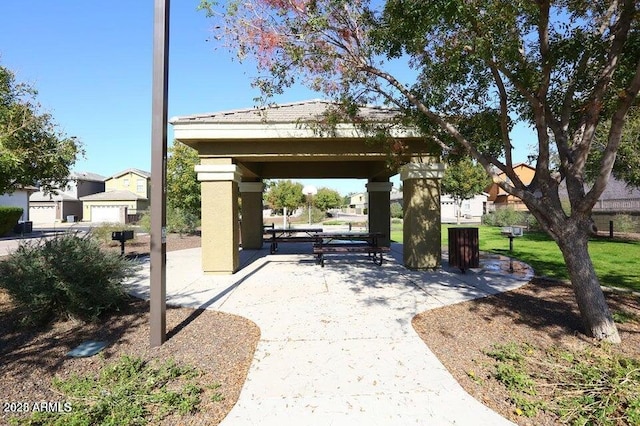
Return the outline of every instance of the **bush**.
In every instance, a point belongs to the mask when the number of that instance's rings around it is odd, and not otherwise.
[[[11,232],[17,223],[19,219],[23,213],[23,209],[19,207],[9,206],[0,206],[0,237]]]
[[[141,229],[143,231],[147,233],[149,233],[151,229],[151,223],[150,212],[147,210],[142,213],[142,214],[139,219],[137,224]]]
[[[616,214],[613,219],[614,223],[614,230],[618,232],[624,232],[622,233],[633,232],[636,230],[636,225],[634,221],[633,217],[627,214]]]
[[[482,223],[486,225],[493,226],[503,227],[504,226],[521,225],[525,223],[525,213],[517,211],[512,207],[505,207],[503,208],[497,208],[494,212],[483,215],[482,219]]]
[[[392,218],[403,218],[403,210],[401,205],[397,203],[393,203],[390,207],[390,214]]]
[[[184,234],[194,234],[200,225],[200,218],[196,215],[190,212],[176,208],[167,208],[167,213],[166,226],[168,232]],[[141,230],[148,233],[151,231],[151,216],[150,211],[144,211],[137,223]]]
[[[111,245],[118,245],[121,243],[117,241],[112,241],[111,237],[113,232],[118,231],[129,230],[133,230],[133,227],[131,225],[118,223],[111,223],[105,222],[91,229],[91,235],[99,241]],[[134,240],[135,238],[135,232],[134,234]]]
[[[83,320],[95,320],[103,313],[118,309],[127,297],[122,284],[124,279],[133,275],[135,268],[134,263],[115,253],[101,250],[99,241],[89,236],[80,237],[75,234],[67,233],[51,239],[23,243],[0,264],[0,287],[5,288],[18,305],[25,308],[30,313],[22,320],[28,324],[42,324],[53,318],[66,316]]]
[[[315,207],[311,207],[311,223],[321,223],[326,217],[326,213]],[[309,219],[309,212],[308,207],[305,207],[299,217],[299,221],[302,222],[307,223]]]
[[[187,234],[194,234],[198,228],[200,219],[198,216],[188,211],[176,208],[169,208],[167,211],[167,231],[172,233]]]

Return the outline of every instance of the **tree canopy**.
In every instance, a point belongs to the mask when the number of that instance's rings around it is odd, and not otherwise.
[[[589,234],[595,230],[590,213],[608,181],[621,140],[624,121],[640,90],[640,37],[637,1],[631,0],[432,0],[388,0],[384,2],[364,0],[240,0],[227,2],[221,9],[205,0],[200,3],[216,20],[217,35],[241,59],[252,58],[261,73],[254,83],[268,99],[299,82],[342,103],[345,118],[354,118],[359,104],[384,103],[399,108],[404,122],[422,129],[425,138],[438,144],[444,154],[471,155],[503,190],[521,199],[545,231],[558,243],[567,265],[587,332],[601,339],[620,341],[587,250]],[[523,183],[513,169],[513,143],[509,130],[515,121],[531,124],[537,135],[536,173],[530,184]],[[593,148],[596,132],[603,122],[610,122],[593,186],[585,190],[585,166]],[[564,212],[557,189],[565,181],[572,213]],[[558,167],[551,160],[553,151],[558,152]]]
[[[195,171],[195,166],[200,163],[197,151],[178,141],[174,141],[173,145],[169,148],[167,163],[167,203],[170,209],[178,209],[193,215],[199,218],[201,214],[201,195],[200,184],[197,179],[197,174]]]
[[[622,135],[620,145],[617,152],[615,162],[612,169],[612,174],[616,179],[626,182],[628,186],[640,188],[640,106],[635,106],[630,112],[622,130]],[[606,123],[598,129],[591,154],[587,160],[586,171],[587,178],[590,183],[595,181],[599,172],[599,165],[606,150],[607,135],[610,127],[609,123]]]
[[[457,220],[460,224],[461,207],[464,200],[472,198],[483,191],[490,185],[491,181],[483,168],[469,158],[470,157],[466,157],[457,161],[450,163],[445,170],[441,185],[442,191],[452,197],[457,206]]]
[[[329,188],[324,187],[319,189],[317,193],[313,198],[313,203],[317,208],[323,212],[325,212],[330,209],[340,207],[342,202],[342,198],[340,194],[336,191]]]
[[[21,187],[30,186],[37,186],[46,191],[64,187],[67,183],[71,168],[83,151],[79,143],[75,138],[66,136],[58,128],[50,114],[41,112],[41,107],[36,101],[37,92],[27,84],[16,82],[14,74],[7,68],[0,66],[0,194],[13,191]]]
[[[280,180],[270,185],[266,194],[266,199],[268,203],[273,209],[280,210],[287,208],[290,214],[297,208],[305,204],[305,196],[303,193],[303,185],[298,182],[293,182],[290,180]]]

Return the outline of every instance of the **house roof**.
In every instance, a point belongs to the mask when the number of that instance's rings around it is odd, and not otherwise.
[[[210,123],[293,123],[301,121],[316,121],[322,118],[324,113],[332,106],[337,104],[328,100],[315,99],[304,101],[274,105],[209,113],[175,117],[171,118],[170,124],[195,122]],[[364,106],[359,108],[359,115],[367,120],[383,122],[388,121],[398,115],[398,110],[379,106]]]
[[[514,170],[520,168],[527,168],[533,171],[537,170],[532,166],[526,163],[520,162],[522,163],[517,163],[512,166],[512,167]],[[500,176],[505,174],[505,173],[501,171],[496,175]]]
[[[111,191],[101,192],[81,197],[80,196],[80,200],[85,201],[125,201],[146,200],[147,198],[139,195],[127,190],[113,190]]]
[[[46,194],[42,191],[37,191],[30,195],[29,200],[31,202],[39,202],[62,201],[78,201],[78,199],[68,194],[61,192],[56,194],[51,192]]]
[[[113,175],[106,179],[113,179],[129,173],[133,173],[144,177],[149,178],[151,177],[151,173],[135,168],[129,168],[125,170],[124,170]]]
[[[600,200],[623,199],[640,199],[640,188],[628,187],[625,182],[618,180],[611,176],[607,185],[600,198]]]
[[[70,179],[75,180],[93,181],[98,182],[102,182],[107,178],[103,176],[95,173],[83,171],[79,171],[81,172],[74,172],[69,175]]]

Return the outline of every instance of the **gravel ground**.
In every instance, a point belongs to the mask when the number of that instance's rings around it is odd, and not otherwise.
[[[519,425],[535,426],[560,424],[557,417],[548,413],[540,413],[537,417],[529,418],[517,414],[515,405],[510,401],[510,393],[495,378],[494,360],[484,353],[494,345],[513,342],[526,343],[539,348],[543,354],[554,348],[573,350],[598,347],[598,343],[584,335],[572,290],[569,284],[536,278],[520,289],[481,299],[444,307],[419,314],[413,319],[413,326],[424,341],[467,392],[483,403]],[[635,320],[617,326],[623,343],[614,347],[613,351],[640,360],[640,300],[636,295],[613,292],[605,292],[612,311],[622,311],[635,315]]]
[[[64,378],[74,374],[96,373],[103,365],[123,355],[140,356],[147,360],[166,360],[170,358],[196,367],[202,372],[201,383],[205,385],[220,384],[219,389],[205,389],[199,412],[182,418],[168,417],[163,424],[198,425],[216,425],[223,419],[236,402],[245,379],[260,335],[258,327],[248,319],[220,312],[167,307],[167,342],[158,348],[149,348],[148,302],[133,299],[126,309],[96,324],[87,324],[70,321],[59,321],[51,324],[44,330],[23,329],[17,326],[19,319],[26,313],[15,310],[7,294],[0,289],[0,400],[3,404],[13,402],[61,401],[65,398],[50,387],[52,377]],[[110,343],[100,356],[85,358],[71,358],[64,355],[84,340],[105,340]],[[168,235],[167,251],[200,246],[200,238],[196,236],[183,237]],[[148,254],[148,237],[139,237],[135,242],[127,243],[127,254]],[[224,400],[217,402],[211,402],[214,392],[222,393]],[[3,411],[0,415],[0,424],[7,423],[9,415]],[[110,249],[120,250],[118,245]]]
[[[204,384],[220,383],[224,401],[212,403],[205,393],[200,412],[187,417],[166,419],[165,424],[215,425],[220,422],[236,402],[253,356],[260,334],[258,327],[247,319],[219,312],[176,308],[167,309],[168,341],[159,348],[149,349],[147,302],[133,300],[125,311],[113,316],[98,324],[81,324],[70,321],[56,322],[43,331],[26,330],[15,326],[23,313],[14,309],[8,297],[0,290],[0,399],[3,403],[11,401],[59,401],[61,397],[48,386],[52,377],[63,377],[76,373],[96,372],[104,363],[123,354],[138,355],[148,359],[165,359],[170,357],[197,367],[204,373]],[[413,324],[418,334],[465,389],[478,400],[520,425],[549,425],[559,423],[553,415],[543,413],[534,418],[519,417],[509,399],[509,392],[493,378],[492,360],[483,353],[495,343],[526,342],[543,349],[552,347],[581,348],[593,346],[594,342],[583,334],[570,285],[542,279],[534,279],[531,283],[515,291],[424,312],[414,317]],[[623,342],[614,350],[636,358],[640,358],[640,324],[637,320],[618,325]],[[76,359],[64,357],[65,353],[79,343],[88,339],[108,340],[110,344],[104,352],[104,360],[99,357]],[[608,292],[607,297],[613,310],[623,310],[640,317],[638,296]],[[169,251],[200,246],[200,237],[169,235],[167,245]],[[127,255],[145,255],[149,249],[148,235],[126,244]],[[7,421],[6,413],[0,413],[0,423]],[[120,250],[117,244],[109,249]],[[469,377],[472,370],[476,381]]]

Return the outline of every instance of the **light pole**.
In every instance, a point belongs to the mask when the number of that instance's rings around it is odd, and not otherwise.
[[[310,226],[311,224],[311,204],[312,196],[317,194],[317,188],[312,185],[308,185],[303,188],[303,193],[307,195],[308,207],[308,222]]]

